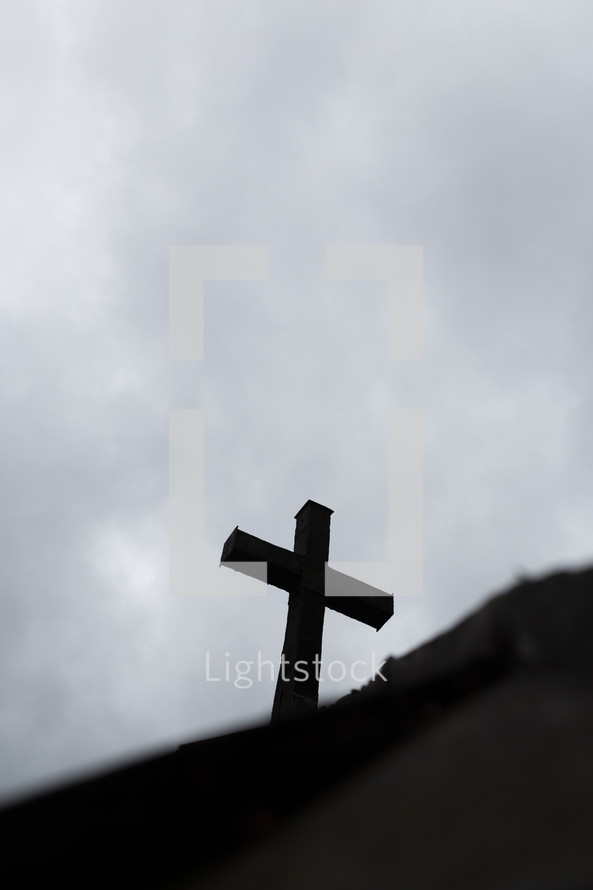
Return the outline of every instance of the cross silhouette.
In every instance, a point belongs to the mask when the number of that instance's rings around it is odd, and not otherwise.
[[[221,565],[264,579],[270,584],[289,592],[287,626],[272,712],[272,722],[317,708],[324,616],[326,607],[369,625],[379,630],[394,613],[394,597],[328,567],[331,509],[309,499],[295,516],[296,526],[293,552],[269,543],[235,528],[223,546]],[[267,578],[254,564],[267,565]]]

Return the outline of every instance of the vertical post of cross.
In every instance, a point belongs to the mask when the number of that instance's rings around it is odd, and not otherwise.
[[[288,618],[282,654],[281,669],[277,683],[272,712],[272,722],[317,709],[325,605],[324,596],[318,593],[324,590],[325,568],[329,555],[330,519],[333,510],[310,500],[295,515],[296,523],[294,552],[302,557],[302,575],[298,584],[289,593]]]

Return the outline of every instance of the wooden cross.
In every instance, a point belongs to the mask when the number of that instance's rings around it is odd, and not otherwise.
[[[295,516],[296,524],[294,551],[275,546],[236,528],[224,544],[220,563],[247,574],[263,577],[261,570],[250,571],[250,562],[267,565],[267,583],[288,591],[289,595],[287,624],[281,663],[282,669],[278,677],[272,713],[272,722],[317,708],[323,625],[326,606],[379,630],[394,613],[394,597],[371,586],[327,567],[329,551],[330,521],[332,510],[309,499]]]

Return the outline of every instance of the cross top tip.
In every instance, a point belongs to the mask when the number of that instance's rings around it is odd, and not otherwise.
[[[297,519],[304,511],[312,509],[321,510],[325,510],[330,516],[334,511],[330,508],[320,504],[310,499],[300,508],[294,518]]]

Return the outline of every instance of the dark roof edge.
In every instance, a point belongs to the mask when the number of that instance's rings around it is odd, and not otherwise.
[[[593,648],[591,641],[593,622],[593,566],[582,570],[561,570],[539,579],[526,580],[494,596],[455,626],[401,657],[390,657],[380,669],[386,680],[376,677],[360,690],[342,698],[338,703],[382,693],[402,691],[427,684],[447,675],[458,674],[472,664],[505,658],[514,665],[569,668],[587,671],[593,670]]]

